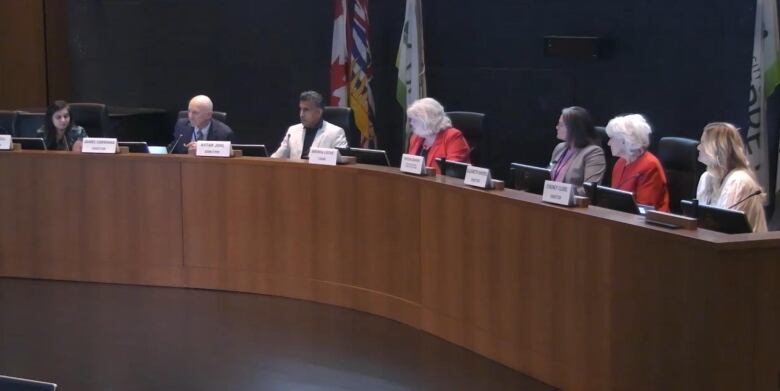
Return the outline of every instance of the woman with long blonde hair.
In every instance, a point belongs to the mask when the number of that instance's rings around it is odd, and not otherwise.
[[[697,200],[702,204],[743,211],[754,232],[767,232],[767,227],[763,203],[765,196],[747,159],[745,153],[744,145],[738,130],[733,124],[722,122],[714,122],[705,126],[698,149],[699,153],[699,161],[707,166],[706,172],[702,174],[697,187]]]

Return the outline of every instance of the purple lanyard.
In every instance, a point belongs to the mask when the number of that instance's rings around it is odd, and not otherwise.
[[[557,181],[559,175],[563,168],[570,159],[574,153],[570,154],[571,151],[568,147],[564,152],[562,158],[558,161],[554,167],[553,172],[552,179]]]

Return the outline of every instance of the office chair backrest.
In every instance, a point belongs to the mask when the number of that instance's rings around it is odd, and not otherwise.
[[[16,111],[12,111],[0,110],[0,134],[14,135],[14,124],[16,116]]]
[[[323,119],[326,121],[344,129],[346,137],[347,137],[348,145],[353,146],[357,145],[360,138],[360,136],[354,122],[353,112],[351,108],[347,107],[329,106],[325,106],[323,113]]]
[[[486,139],[485,128],[485,114],[477,112],[458,111],[446,112],[454,127],[461,131],[469,144],[470,150],[470,159],[473,164],[479,166],[485,166],[483,159],[487,158],[484,145]]]
[[[41,113],[37,113],[17,112],[13,128],[14,128],[14,137],[36,137],[37,130],[44,125],[45,119],[45,114]]]
[[[658,158],[662,165],[666,173],[669,193],[671,211],[677,213],[681,212],[680,201],[684,199],[692,199],[696,197],[696,190],[699,178],[705,169],[705,166],[698,161],[698,141],[692,139],[677,137],[664,137],[659,141],[658,152]]]

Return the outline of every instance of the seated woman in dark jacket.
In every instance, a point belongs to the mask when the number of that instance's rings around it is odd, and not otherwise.
[[[43,138],[48,150],[71,150],[80,152],[83,138],[88,137],[86,131],[82,127],[77,125],[72,121],[68,104],[63,101],[57,101],[47,108],[46,118],[43,126],[37,130],[37,136]]]

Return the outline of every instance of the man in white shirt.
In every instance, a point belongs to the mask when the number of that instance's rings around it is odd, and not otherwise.
[[[276,158],[299,159],[307,159],[311,147],[323,148],[330,148],[347,147],[348,143],[343,129],[322,119],[324,104],[322,95],[314,91],[307,91],[300,94],[299,105],[299,114],[301,123],[289,127],[278,149],[270,156]]]

